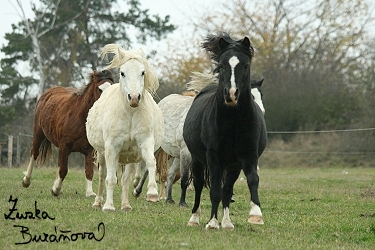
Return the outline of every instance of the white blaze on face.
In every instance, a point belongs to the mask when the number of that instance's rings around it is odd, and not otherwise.
[[[261,98],[261,94],[259,90],[257,89],[259,88],[252,88],[251,91],[252,96],[253,94],[254,100],[260,108],[264,116],[265,112],[265,109],[263,105],[262,99]]]
[[[230,80],[231,84],[231,87],[229,91],[230,97],[233,102],[236,102],[235,94],[237,89],[236,86],[236,81],[234,71],[236,66],[239,62],[238,58],[236,56],[232,56],[229,61],[229,65],[231,66],[231,76]]]
[[[105,82],[98,87],[102,92],[106,89],[112,84],[107,81]]]

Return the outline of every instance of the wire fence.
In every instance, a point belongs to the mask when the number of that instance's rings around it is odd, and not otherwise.
[[[0,165],[5,166],[18,166],[29,159],[33,136],[28,134],[19,133],[13,141],[12,145],[9,144],[9,140],[10,136],[8,134],[8,138],[0,138]],[[321,151],[315,150],[290,150],[269,148],[267,147],[264,153],[273,154],[318,154],[341,155],[375,155],[375,150],[371,151],[356,151],[352,149],[343,151],[329,151],[325,150]],[[375,131],[375,128],[360,128],[356,129],[331,130],[309,131],[268,131],[268,135],[302,135],[332,133],[338,133],[336,134],[345,133],[353,133],[358,132]],[[375,145],[375,140],[373,142]],[[368,137],[368,139],[372,137]]]

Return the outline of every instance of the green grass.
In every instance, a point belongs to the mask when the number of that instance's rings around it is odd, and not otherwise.
[[[210,209],[208,190],[204,190],[202,197],[202,206],[201,225],[197,227],[187,227],[193,200],[193,192],[189,190],[187,198],[190,208],[184,209],[164,202],[152,203],[145,202],[145,189],[140,199],[131,198],[132,212],[122,212],[106,213],[92,208],[93,198],[84,198],[85,186],[84,171],[71,168],[64,183],[63,195],[59,198],[53,197],[49,194],[58,168],[38,168],[34,171],[31,186],[26,190],[21,184],[24,168],[9,169],[0,167],[1,211],[3,215],[0,220],[0,249],[7,249],[220,249],[374,249],[375,243],[375,168],[357,168],[345,169],[348,173],[344,174],[342,168],[261,168],[259,192],[265,224],[261,226],[247,223],[249,208],[249,194],[245,181],[237,181],[235,188],[235,202],[231,207],[231,218],[235,227],[235,231],[205,231],[204,226],[209,219]],[[105,235],[102,241],[88,240],[78,240],[74,242],[44,243],[32,243],[22,246],[14,244],[25,240],[16,225],[28,226],[30,234],[55,234],[55,226],[57,232],[67,230],[76,233],[94,231],[98,236],[97,227],[101,221],[105,226]],[[4,214],[8,214],[13,203],[8,202],[10,195],[18,200],[17,206],[18,212],[34,211],[34,202],[37,201],[38,210],[45,211],[56,220],[5,220]],[[120,187],[116,187],[114,199],[117,210],[120,206]],[[174,199],[178,200],[180,191],[178,185],[174,185]],[[94,189],[97,189],[97,178],[94,182]],[[222,213],[218,215],[220,222]]]

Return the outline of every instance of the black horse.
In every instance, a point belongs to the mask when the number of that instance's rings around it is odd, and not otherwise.
[[[192,156],[192,174],[195,191],[195,199],[191,217],[187,225],[199,225],[200,200],[203,187],[208,184],[210,188],[210,196],[212,208],[210,220],[205,229],[219,229],[219,223],[217,217],[219,203],[222,201],[224,213],[221,225],[223,229],[235,229],[229,217],[229,206],[234,184],[242,169],[247,179],[247,183],[250,190],[251,206],[248,222],[255,224],[264,224],[263,222],[258,193],[259,177],[257,173],[258,159],[266,147],[267,135],[265,121],[259,106],[255,103],[251,94],[250,73],[250,66],[254,51],[248,38],[237,41],[233,40],[227,33],[222,33],[208,36],[201,46],[211,53],[211,57],[217,64],[214,72],[218,72],[219,85],[206,86],[196,97],[188,113],[184,124],[183,137]]]

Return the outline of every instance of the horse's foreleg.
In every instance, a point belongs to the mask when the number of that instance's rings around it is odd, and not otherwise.
[[[91,150],[90,152],[85,154],[85,166],[86,184],[86,197],[94,197],[97,195],[93,192],[92,183],[94,170],[93,169],[94,165],[93,160],[94,162],[93,155],[93,151]]]
[[[239,170],[227,170],[225,174],[222,197],[223,211],[223,216],[221,224],[221,227],[224,229],[234,230],[234,226],[231,221],[230,218],[229,213],[230,215],[229,208],[231,199],[233,192],[233,187],[235,182],[238,178],[239,174],[241,173],[241,169],[237,169]]]
[[[33,156],[31,156],[30,159],[29,164],[26,171],[24,173],[25,176],[23,177],[22,186],[26,188],[30,186],[31,181],[31,177],[35,161]]]
[[[58,172],[57,177],[54,182],[53,186],[51,190],[51,194],[54,196],[59,196],[61,193],[63,181],[67,174],[68,170],[68,158],[71,152],[63,147],[62,145],[59,149],[58,156]]]
[[[250,166],[243,169],[247,179],[247,183],[250,190],[251,200],[250,205],[251,209],[250,209],[248,222],[254,224],[258,224],[262,225],[264,224],[260,207],[260,203],[258,194],[259,178],[258,174],[257,173],[257,161],[256,163],[252,163],[248,165]]]
[[[154,156],[154,143],[150,140],[142,144],[140,148],[142,149],[142,156],[144,161],[145,161],[149,174],[147,190],[147,196],[146,200],[154,202],[159,201],[158,190],[157,192],[156,175],[156,160]]]
[[[116,148],[109,143],[107,148],[107,143],[106,142],[105,158],[107,170],[107,175],[105,180],[106,184],[106,201],[102,209],[104,211],[115,211],[115,209],[113,199],[113,195],[114,189],[117,183],[117,178],[116,174],[118,166],[119,166],[118,159],[118,153]]]
[[[167,192],[166,203],[175,203],[175,202],[172,197],[172,188],[176,173],[180,167],[180,159],[176,158],[174,158],[173,161],[172,166],[169,168],[167,176]]]
[[[211,208],[211,214],[210,221],[206,225],[205,229],[219,229],[218,215],[218,210],[219,204],[222,199],[222,180],[223,172],[221,164],[218,156],[216,152],[207,151],[207,162],[209,170],[211,188],[210,186],[210,198],[212,207]]]
[[[93,203],[92,207],[97,208],[101,208],[103,203],[103,194],[104,184],[104,180],[106,176],[106,164],[105,159],[103,154],[100,154],[98,151],[97,156],[97,161],[99,165],[99,175],[98,192],[95,198],[94,205]]]
[[[130,164],[125,165],[125,170],[123,174],[122,173],[121,183],[122,187],[121,202],[121,211],[131,211],[132,209],[131,205],[130,204],[128,195],[129,193],[129,188],[135,167],[136,169],[140,163],[132,163]]]

